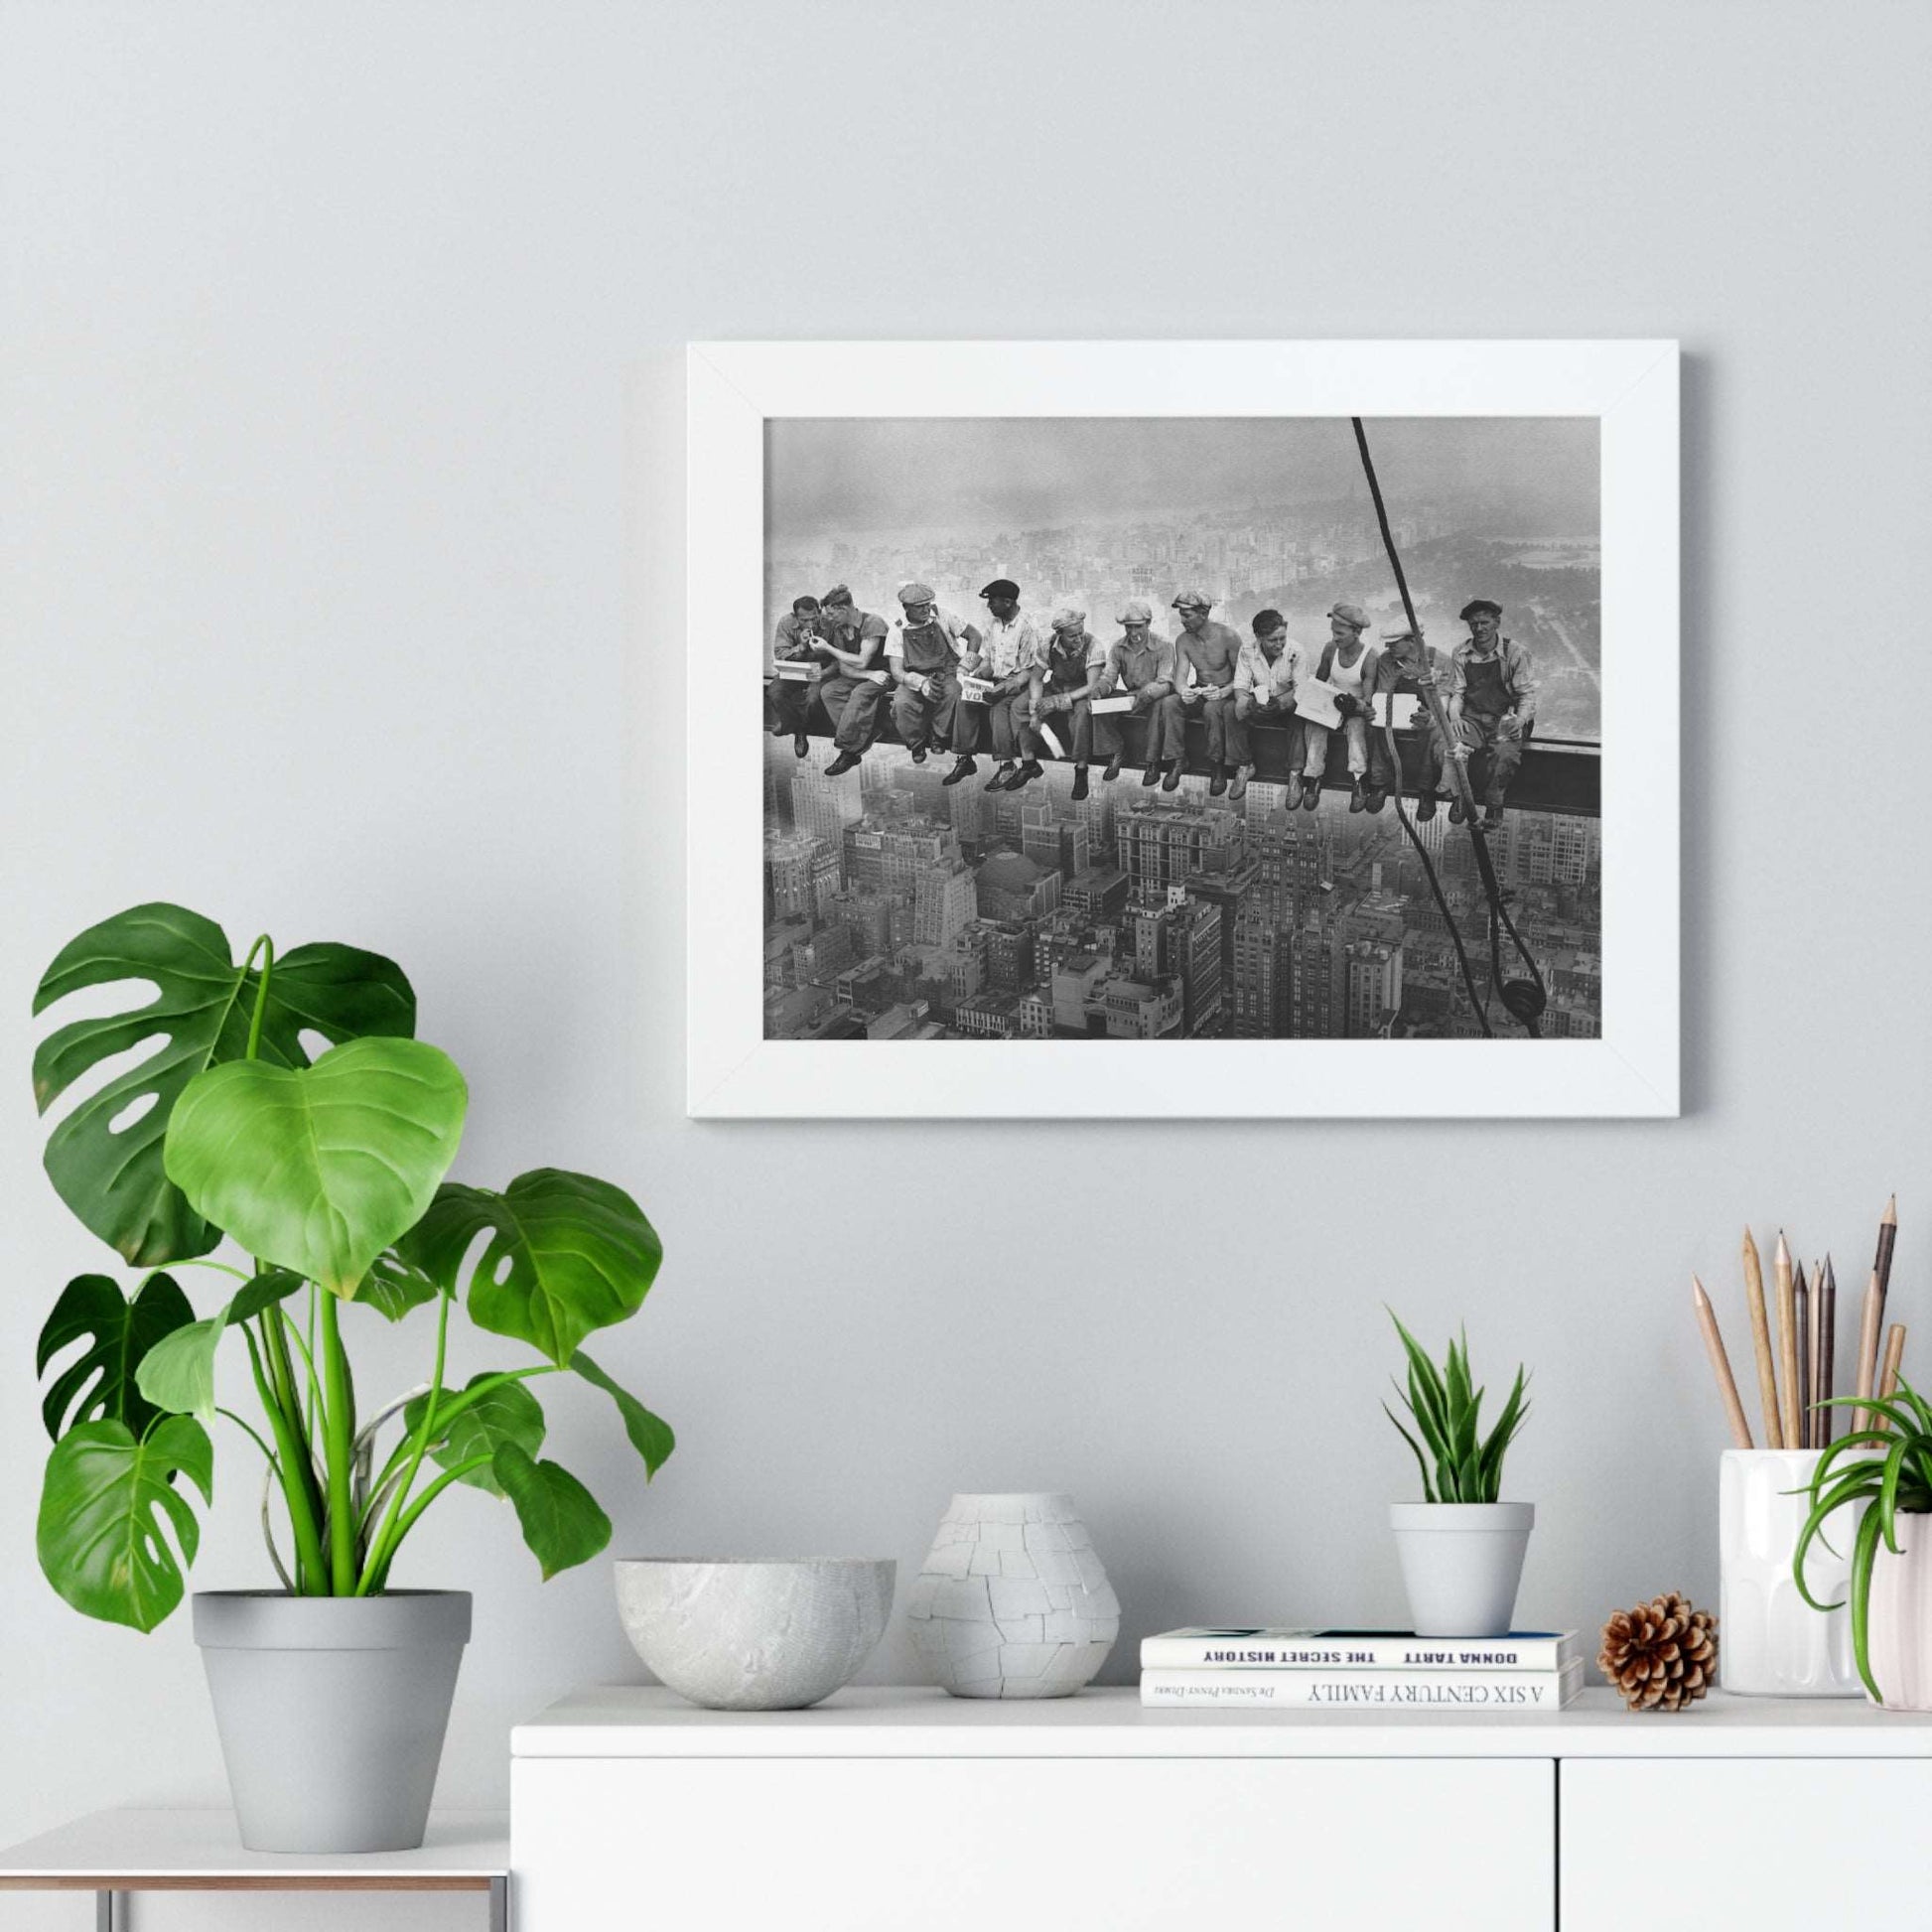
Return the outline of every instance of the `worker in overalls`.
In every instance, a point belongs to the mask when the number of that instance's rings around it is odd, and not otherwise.
[[[1536,685],[1530,653],[1500,633],[1502,607],[1490,599],[1476,599],[1465,605],[1458,616],[1469,626],[1469,638],[1455,647],[1450,664],[1446,708],[1453,737],[1451,755],[1471,763],[1479,758],[1485,762],[1483,830],[1501,826],[1506,793],[1534,730]],[[1459,794],[1450,805],[1450,822],[1461,823],[1465,816]]]
[[[974,729],[968,744],[977,742],[977,719],[984,713],[990,724],[992,752],[998,765],[984,789],[1004,790],[1014,777],[1027,722],[1033,670],[1043,646],[1040,628],[1035,619],[1020,608],[1020,586],[1011,579],[995,579],[980,594],[988,608],[988,620],[981,633],[978,658],[962,664],[962,671],[992,685],[992,691],[984,705],[961,705]]]
[[[1092,747],[1091,700],[1102,693],[1107,654],[1086,629],[1084,611],[1063,604],[1051,613],[1049,636],[1033,672],[1029,704],[1031,755],[1004,789],[1018,790],[1043,773],[1037,756],[1043,745],[1038,728],[1053,724],[1076,767],[1071,797],[1076,801],[1088,796],[1088,769]]]
[[[1406,681],[1420,690],[1432,684],[1440,695],[1447,692],[1450,671],[1450,659],[1437,648],[1425,645],[1416,631],[1405,625],[1384,631],[1375,655],[1368,731],[1370,762],[1369,811],[1379,810],[1389,791],[1400,791],[1401,770],[1390,759],[1382,725],[1397,687]],[[1418,718],[1419,748],[1416,818],[1425,822],[1437,816],[1439,791],[1445,767],[1444,742],[1426,700]]]
[[[810,705],[823,674],[823,666],[815,665],[815,675],[809,679],[778,677],[774,667],[779,664],[813,663],[818,657],[820,600],[809,596],[795,598],[791,611],[777,620],[772,644],[774,671],[764,685],[764,721],[766,731],[774,737],[792,736],[795,757],[802,759],[810,750],[807,721]]]
[[[1212,601],[1199,591],[1180,592],[1173,602],[1181,623],[1181,635],[1176,639],[1179,681],[1178,694],[1185,707],[1200,706],[1206,724],[1207,756],[1212,771],[1209,794],[1224,795],[1238,766],[1239,729],[1235,719],[1235,673],[1242,645],[1239,635],[1228,626],[1210,619]],[[1164,783],[1164,789],[1175,789],[1177,773],[1173,784]]]
[[[1231,733],[1237,767],[1228,795],[1232,801],[1243,797],[1254,768],[1248,731],[1252,723],[1287,727],[1289,777],[1286,806],[1291,811],[1302,801],[1302,739],[1295,695],[1302,662],[1301,648],[1289,639],[1285,619],[1278,610],[1264,609],[1252,621],[1253,639],[1242,644],[1236,668]]]
[[[1136,599],[1126,601],[1116,614],[1123,633],[1107,651],[1100,696],[1132,695],[1134,716],[1147,718],[1142,785],[1149,788],[1162,781],[1164,772],[1173,775],[1169,789],[1175,789],[1184,753],[1184,720],[1176,690],[1174,647],[1153,632],[1153,610],[1147,601]],[[1107,714],[1092,717],[1094,746],[1109,757],[1101,777],[1108,783],[1118,779],[1125,750],[1118,716]]]
[[[923,583],[905,583],[897,594],[904,615],[895,623],[887,644],[888,663],[897,687],[893,699],[893,719],[915,763],[923,763],[931,748],[949,748],[956,754],[954,766],[941,783],[953,785],[978,768],[972,751],[978,728],[977,715],[962,720],[959,702],[959,666],[963,659],[977,659],[980,639],[977,627],[938,608],[935,593]]]
[[[849,588],[841,583],[826,592],[820,601],[819,628],[822,655],[830,661],[831,669],[817,691],[834,729],[835,759],[824,768],[827,775],[837,776],[857,766],[878,735],[893,680],[882,658],[889,631],[883,617],[856,609]]]
[[[1366,642],[1367,613],[1355,604],[1338,602],[1329,612],[1330,637],[1320,656],[1315,676],[1336,689],[1351,785],[1350,813],[1367,809],[1365,781],[1368,769],[1368,701],[1375,654]],[[1305,721],[1304,806],[1311,811],[1318,806],[1332,728]]]

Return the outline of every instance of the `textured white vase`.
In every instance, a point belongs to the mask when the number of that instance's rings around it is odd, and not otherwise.
[[[617,1593],[622,1627],[639,1657],[662,1682],[695,1704],[718,1710],[786,1710],[806,1708],[833,1694],[855,1676],[882,1635],[890,1616],[897,1567],[895,1560],[819,1559],[777,1561],[621,1559],[615,1563]]]
[[[1893,1554],[1880,1538],[1870,1581],[1867,1649],[1872,1673],[1886,1711],[1932,1712],[1932,1519],[1923,1514],[1900,1512],[1896,1518],[1896,1533],[1903,1554]]]
[[[1822,1450],[1728,1449],[1722,1454],[1720,1478],[1720,1684],[1726,1693],[1783,1697],[1856,1697],[1863,1693],[1852,1650],[1849,1607],[1822,1614],[1804,1601],[1792,1573],[1796,1545],[1810,1510],[1808,1487]],[[1820,1603],[1845,1602],[1849,1587],[1849,1556],[1860,1510],[1841,1510],[1806,1554],[1806,1585]]]
[[[1501,1502],[1486,1504],[1402,1503],[1389,1506],[1415,1633],[1420,1636],[1473,1637],[1503,1635],[1510,1631],[1523,1563],[1534,1520],[1534,1504]]]
[[[1069,1496],[1056,1493],[957,1494],[942,1519],[919,1576],[908,1589],[906,1615],[914,1645],[936,1682],[954,1696],[1011,1699],[1072,1695],[1094,1677],[1119,1635],[1120,1605]]]

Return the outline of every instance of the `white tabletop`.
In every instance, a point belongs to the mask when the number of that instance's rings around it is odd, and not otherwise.
[[[808,1712],[725,1713],[698,1709],[659,1687],[606,1686],[575,1692],[511,1732],[515,1757],[1932,1757],[1932,1715],[1881,1712],[1861,1699],[1777,1700],[1712,1695],[1681,1714],[1630,1714],[1608,1689],[1590,1690],[1564,1712],[1473,1715],[1462,1712],[1151,1710],[1133,1688],[1102,1688],[1059,1700],[1010,1701],[958,1699],[929,1688],[852,1687]]]
[[[417,1851],[347,1855],[268,1854],[243,1850],[230,1810],[185,1809],[115,1809],[94,1813],[0,1852],[0,1889],[119,1889],[210,1887],[313,1889],[483,1889],[509,1870],[508,1823],[501,1812],[446,1811],[432,1815],[424,1845]]]

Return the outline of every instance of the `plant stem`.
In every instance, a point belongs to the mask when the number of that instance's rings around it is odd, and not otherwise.
[[[279,1466],[276,1455],[257,1431],[240,1416],[223,1407],[217,1406],[214,1413],[225,1418],[243,1431],[253,1441],[264,1455],[272,1471],[279,1475]]]
[[[431,1483],[406,1511],[390,1540],[388,1552],[375,1576],[373,1587],[378,1591],[386,1582],[388,1565],[422,1514],[445,1489],[471,1472],[489,1465],[493,1458],[490,1454],[480,1454],[452,1466]]]
[[[259,1317],[276,1404],[294,1440],[300,1444],[301,1452],[291,1471],[303,1487],[312,1521],[319,1525],[325,1520],[324,1497],[315,1472],[312,1426],[304,1417],[279,1308],[269,1308]]]
[[[244,963],[243,978],[259,954],[262,959],[262,967],[251,1017],[245,1054],[247,1060],[257,1059],[265,1016],[266,1004],[274,963],[274,949],[272,939],[265,933],[257,937]]]
[[[419,1426],[412,1432],[413,1446],[406,1469],[392,1496],[383,1522],[372,1544],[355,1593],[364,1595],[372,1588],[375,1576],[386,1574],[388,1554],[399,1516],[407,1500],[429,1443],[434,1440],[445,1369],[448,1322],[452,1297],[446,1294],[438,1296],[439,1311],[433,1367],[424,1416]]]
[[[356,1526],[352,1495],[354,1422],[353,1401],[346,1356],[342,1342],[335,1294],[324,1292],[320,1304],[320,1334],[324,1387],[324,1445],[328,1483],[330,1555],[330,1594],[345,1596],[354,1593],[356,1582]]]
[[[323,1587],[327,1572],[313,1497],[314,1476],[306,1444],[299,1440],[289,1417],[277,1399],[253,1333],[246,1323],[240,1327],[248,1348],[258,1394],[279,1449],[279,1474],[295,1540],[298,1585],[304,1594],[326,1593]]]

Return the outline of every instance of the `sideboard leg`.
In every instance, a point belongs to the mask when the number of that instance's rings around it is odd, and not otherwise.
[[[116,1890],[102,1888],[96,1891],[95,1932],[124,1932],[126,1915],[116,1908],[120,1895]]]
[[[494,1876],[489,1880],[488,1901],[488,1932],[509,1932],[508,1879],[504,1876]]]

